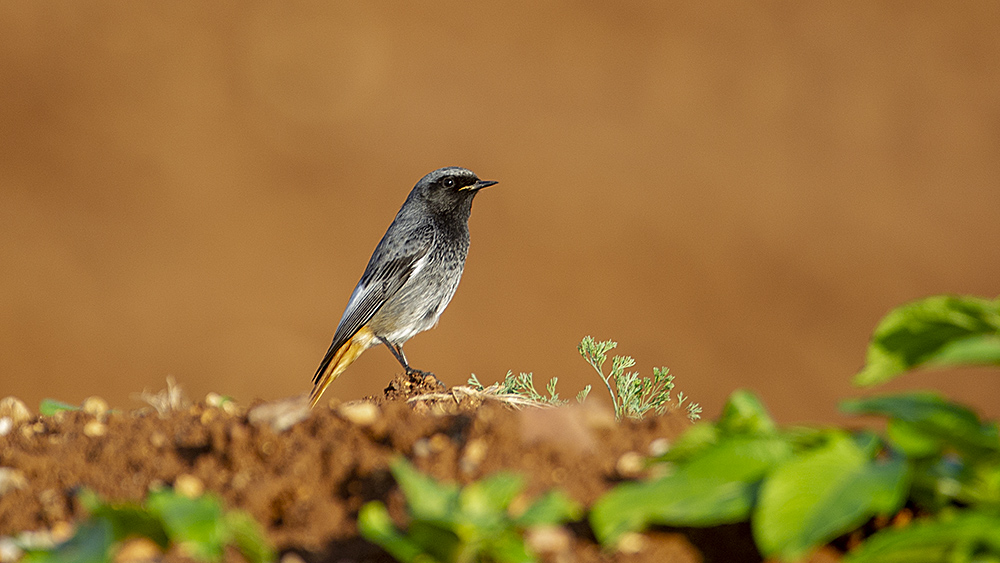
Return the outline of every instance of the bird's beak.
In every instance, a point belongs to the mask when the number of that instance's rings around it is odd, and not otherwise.
[[[477,190],[485,188],[494,185],[498,183],[497,181],[490,181],[480,180],[475,183],[471,185],[461,188],[461,190]]]

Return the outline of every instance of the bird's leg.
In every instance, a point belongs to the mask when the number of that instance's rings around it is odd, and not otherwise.
[[[389,348],[393,355],[405,370],[406,375],[409,377],[418,376],[426,378],[428,376],[433,377],[439,387],[445,387],[443,383],[432,373],[413,368],[409,365],[404,353],[401,345],[396,345],[390,342],[386,339],[382,337],[377,338]]]

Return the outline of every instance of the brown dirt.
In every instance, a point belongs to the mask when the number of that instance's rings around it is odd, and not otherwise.
[[[434,477],[466,483],[505,468],[527,476],[529,497],[556,486],[587,506],[622,478],[615,465],[626,452],[648,453],[654,440],[672,440],[690,424],[677,412],[639,422],[616,423],[610,413],[596,403],[565,408],[512,410],[493,401],[471,400],[453,392],[448,399],[409,402],[381,400],[380,404],[331,402],[308,412],[301,397],[240,409],[226,409],[199,403],[160,415],[153,409],[97,414],[66,412],[25,422],[0,438],[0,465],[22,472],[28,485],[0,496],[0,535],[58,527],[81,516],[73,491],[84,485],[111,499],[140,499],[153,484],[172,484],[182,475],[193,476],[228,504],[248,511],[263,524],[268,535],[283,554],[294,552],[306,561],[392,561],[386,553],[359,537],[355,524],[358,509],[369,500],[382,499],[399,520],[405,507],[386,465],[393,456],[401,453]],[[729,526],[706,530],[654,530],[643,536],[631,553],[603,554],[584,521],[567,526],[572,539],[568,550],[546,556],[551,561],[632,561],[637,562],[760,561],[745,526]],[[411,382],[400,376],[385,391],[402,399],[405,391],[437,390],[431,382]],[[285,423],[283,432],[273,426]]]

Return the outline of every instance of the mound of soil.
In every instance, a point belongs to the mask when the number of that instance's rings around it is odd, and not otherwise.
[[[380,562],[393,561],[384,551],[358,536],[356,514],[365,501],[385,501],[397,522],[405,521],[404,500],[387,468],[391,457],[402,454],[435,478],[467,483],[500,470],[514,470],[527,477],[529,497],[556,487],[588,506],[620,480],[643,477],[643,469],[634,460],[663,448],[690,424],[679,412],[641,421],[615,422],[611,413],[591,400],[587,406],[517,409],[455,389],[444,394],[434,381],[410,381],[403,377],[393,380],[383,397],[363,402],[322,404],[310,412],[303,397],[243,409],[216,401],[187,405],[173,391],[149,402],[158,406],[129,412],[111,411],[85,403],[85,411],[67,411],[10,425],[0,440],[0,467],[8,468],[7,486],[0,486],[0,537],[28,530],[61,530],[83,515],[73,493],[81,486],[89,487],[107,499],[140,500],[151,486],[181,483],[217,493],[229,507],[246,510],[260,522],[286,560]],[[584,522],[569,525],[561,536],[536,544],[548,561],[622,561],[639,562],[760,561],[745,525],[698,530],[657,529],[634,539],[623,553],[603,553]]]

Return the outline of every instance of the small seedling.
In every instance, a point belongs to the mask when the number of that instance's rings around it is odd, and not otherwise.
[[[81,410],[80,406],[67,403],[55,399],[45,398],[40,402],[39,409],[39,413],[44,416],[53,416],[59,412],[66,411],[77,411]]]
[[[410,520],[407,530],[401,532],[392,521],[384,504],[378,501],[372,501],[363,506],[359,514],[358,525],[362,536],[385,549],[397,560],[404,563],[419,562],[464,563],[487,561],[502,563],[529,563],[538,560],[525,544],[522,532],[532,527],[557,525],[581,518],[583,508],[559,491],[551,491],[520,512],[512,508],[524,487],[523,478],[511,473],[499,473],[460,488],[456,484],[442,483],[421,473],[401,456],[391,463],[391,471],[406,498]]]
[[[259,524],[243,511],[224,511],[220,499],[208,494],[192,498],[179,494],[171,489],[158,489],[150,492],[143,504],[129,502],[111,503],[102,501],[94,491],[84,490],[78,494],[79,501],[90,514],[89,518],[78,524],[74,535],[67,541],[48,550],[23,545],[25,553],[22,563],[54,563],[77,562],[83,563],[111,561],[124,540],[139,537],[149,539],[164,551],[176,545],[182,553],[194,560],[209,563],[222,562],[226,546],[234,546],[249,563],[268,563],[276,560],[276,554],[267,541]]]

